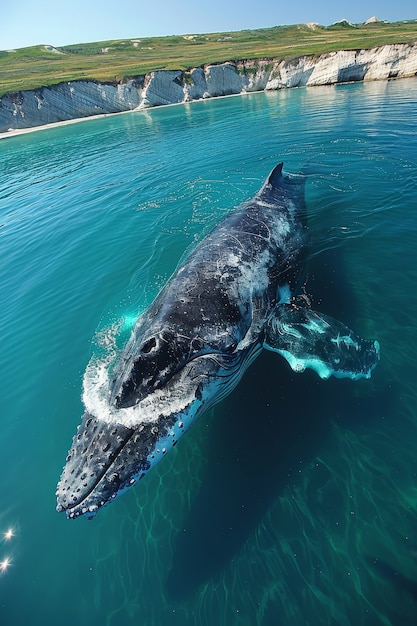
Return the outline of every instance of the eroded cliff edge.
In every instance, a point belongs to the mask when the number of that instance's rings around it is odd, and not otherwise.
[[[5,95],[0,100],[0,134],[12,130],[29,128],[83,117],[141,109],[227,95],[259,91],[360,81],[383,80],[417,75],[417,43],[411,44],[393,44],[370,49],[330,52],[317,57],[305,56],[289,61],[281,61],[274,59],[259,59],[225,63],[195,68],[187,72],[164,70],[155,71],[118,84],[104,83],[89,80],[65,82],[52,86]]]

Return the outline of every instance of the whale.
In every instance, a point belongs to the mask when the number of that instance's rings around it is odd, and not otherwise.
[[[307,212],[304,194],[305,175],[283,173],[283,162],[276,165],[254,197],[237,207],[206,235],[177,269],[147,309],[138,318],[127,341],[115,361],[99,378],[96,402],[89,402],[89,393],[83,396],[85,411],[74,436],[56,491],[58,512],[65,512],[68,518],[94,517],[99,510],[141,480],[176,444],[180,438],[201,415],[228,395],[238,384],[247,369],[263,350],[270,350],[282,356],[296,373],[310,368],[322,378],[369,378],[380,357],[379,341],[362,339],[341,322],[311,307],[309,300],[301,291],[308,246]]]

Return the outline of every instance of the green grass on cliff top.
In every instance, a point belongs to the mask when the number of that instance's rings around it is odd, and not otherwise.
[[[109,82],[117,82],[158,69],[178,69],[185,70],[205,64],[236,60],[262,58],[274,58],[286,60],[304,55],[317,55],[325,52],[347,49],[370,48],[390,43],[408,43],[417,41],[417,19],[393,23],[378,22],[369,24],[353,25],[343,22],[328,27],[301,25],[283,26],[245,31],[197,35],[173,36],[119,40],[80,44],[58,48],[48,45],[43,45],[8,51],[0,51],[0,95],[79,79],[92,79]]]

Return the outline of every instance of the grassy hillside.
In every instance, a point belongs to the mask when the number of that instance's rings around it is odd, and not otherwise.
[[[272,57],[286,60],[305,54],[319,54],[327,51],[345,49],[368,48],[389,43],[404,43],[417,41],[417,19],[405,22],[389,23],[378,22],[365,25],[353,25],[343,22],[327,27],[312,25],[279,26],[271,28],[234,32],[107,41],[54,48],[48,44],[9,51],[0,51],[0,95],[76,79],[93,79],[104,81],[116,82],[157,69],[187,69],[208,63],[255,58]]]

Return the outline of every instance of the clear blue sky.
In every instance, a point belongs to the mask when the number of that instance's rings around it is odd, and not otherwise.
[[[177,34],[198,33],[247,29],[313,21],[327,25],[344,18],[354,23],[360,23],[374,15],[383,20],[393,21],[417,18],[416,0],[352,0],[348,1],[280,0],[85,0],[19,0],[15,2],[5,0],[1,6],[0,50],[39,44],[63,45],[101,40]]]

